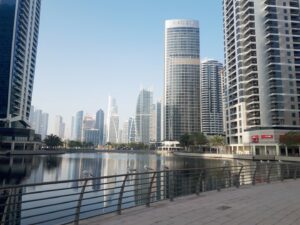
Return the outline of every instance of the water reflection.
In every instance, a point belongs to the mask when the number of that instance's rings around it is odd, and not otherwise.
[[[73,218],[78,199],[78,195],[81,191],[83,183],[75,180],[83,177],[83,170],[95,177],[106,177],[102,179],[94,179],[88,182],[81,212],[83,216],[88,216],[110,212],[116,210],[121,186],[125,176],[115,177],[108,177],[112,175],[125,174],[129,171],[146,172],[145,168],[151,168],[154,170],[162,170],[167,167],[171,170],[175,169],[219,167],[224,166],[224,160],[215,160],[194,158],[176,157],[172,155],[143,154],[127,153],[77,153],[71,154],[51,156],[4,157],[0,158],[0,181],[3,187],[10,184],[25,184],[64,180],[71,180],[71,182],[62,184],[38,186],[30,186],[20,189],[13,190],[19,193],[11,212],[19,212],[16,209],[28,210],[18,214],[11,214],[16,221],[21,217],[29,219],[22,219],[22,224],[30,224],[45,220],[43,214],[53,211],[56,213],[51,214],[47,214],[46,224],[54,224],[59,222],[68,221]],[[170,194],[178,194],[190,193],[192,188],[197,181],[186,171],[170,174],[168,171],[156,173],[150,196],[148,195],[149,187],[149,181],[151,181],[153,174],[147,174],[131,175],[126,182],[126,186],[124,194],[123,207],[129,207],[146,203],[149,197],[154,201],[169,197]],[[61,191],[43,192],[43,194],[33,194],[34,191],[42,191],[61,187]],[[171,182],[176,183],[173,193],[167,188]],[[7,193],[0,193],[1,201],[5,203]],[[228,165],[238,165],[238,161],[234,160],[229,160]],[[52,197],[45,200],[40,200],[41,197]],[[251,164],[251,161],[244,161],[245,165]],[[65,205],[56,203],[67,201]],[[54,220],[61,215],[61,220]],[[210,181],[208,185],[212,185],[214,181]],[[29,210],[34,207],[39,208],[34,210]],[[67,218],[66,215],[72,215]],[[22,199],[23,203],[19,203]]]
[[[73,154],[50,156],[0,157],[0,181],[2,185],[12,184],[37,183],[62,180],[72,180],[82,178],[82,172],[87,171],[95,177],[106,176],[127,173],[130,169],[131,171],[144,172],[145,170],[145,166],[152,168],[155,170],[161,170],[167,167],[170,169],[195,168],[214,167],[223,166],[223,160],[217,160],[181,157],[175,157],[171,155],[144,154],[140,153],[136,154],[132,153],[77,153]],[[93,183],[93,190],[99,190],[101,184],[99,180],[95,180]],[[228,165],[238,165],[238,160],[230,160]],[[70,185],[75,188],[79,186],[78,182],[74,182]],[[242,162],[247,165],[251,163],[247,161]]]

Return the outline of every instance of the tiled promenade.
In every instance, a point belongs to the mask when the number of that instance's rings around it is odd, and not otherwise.
[[[80,221],[80,225],[159,225],[221,225],[236,225],[240,224],[253,225],[257,224],[262,225],[280,224],[281,225],[300,225],[300,180],[291,180],[289,181],[279,182],[268,184],[262,184],[254,186],[244,186],[239,189],[233,189],[201,193],[200,196],[191,196],[175,199],[174,202],[164,201],[152,204],[150,208],[144,207],[139,207],[123,211],[123,214],[119,216],[115,214],[92,218],[88,220]]]

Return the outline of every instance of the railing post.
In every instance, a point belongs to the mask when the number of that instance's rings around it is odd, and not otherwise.
[[[218,192],[222,191],[221,190],[220,183],[218,176],[218,172],[216,175],[216,187]],[[223,167],[222,173],[220,177],[220,180],[223,175],[224,177],[225,168],[227,167]]]
[[[285,167],[283,165],[279,164],[280,168],[281,176],[281,181],[283,182],[285,177],[284,176],[285,170],[283,168]]]
[[[74,224],[77,225],[79,224],[80,215],[80,211],[83,197],[85,190],[88,180],[88,178],[86,178],[82,187],[82,188],[79,198],[78,203],[76,209]]]
[[[12,197],[15,195],[14,193],[16,189],[14,188],[12,188],[7,191],[7,198],[4,205],[4,208],[1,221],[0,220],[0,224],[13,224],[15,223],[15,219],[14,215],[10,215],[14,212],[12,211],[13,207],[13,201]],[[11,222],[11,218],[13,218],[13,219]],[[9,221],[8,223],[6,222]]]
[[[228,172],[228,184],[230,188],[232,184],[232,178],[231,169],[229,169]]]
[[[151,182],[149,188],[148,193],[146,206],[149,207],[150,207],[150,204],[151,192],[153,185],[154,180],[157,172],[155,171],[153,174],[152,179],[151,177]]]
[[[118,210],[117,208],[118,215],[121,215],[122,206],[122,202],[124,190],[126,182],[129,176],[129,174],[126,174],[123,181],[120,191],[118,201]]]
[[[174,175],[174,171],[170,172],[169,173],[169,195],[170,201],[174,201],[174,181],[173,179]]]
[[[255,181],[257,169],[257,164],[255,167],[254,173],[252,179],[252,185],[255,185],[256,183],[256,179]]]
[[[236,184],[236,188],[239,188],[240,186],[240,179],[241,173],[243,169],[244,165],[242,165],[239,171],[237,178]]]
[[[204,168],[203,172],[203,176],[201,184],[202,182],[201,186],[202,184],[202,192],[205,192],[206,190],[206,177],[205,173],[206,175],[205,171],[206,172]]]
[[[267,183],[270,183],[270,178],[271,172],[273,165],[272,163],[269,167],[267,181]]]
[[[297,178],[297,175],[298,167],[296,164],[296,167],[294,171],[294,180],[298,179]]]
[[[200,185],[202,185],[203,175],[203,170],[200,170],[200,175],[197,181],[196,186],[196,195],[199,195],[200,191]]]

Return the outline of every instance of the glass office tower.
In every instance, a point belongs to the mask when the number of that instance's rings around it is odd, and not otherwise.
[[[11,127],[18,128],[24,128],[29,127],[29,117],[31,105],[35,68],[38,39],[41,0],[0,0],[0,91],[0,127],[5,128]]]
[[[148,90],[142,89],[139,94],[136,109],[136,120],[135,118],[136,126],[136,141],[142,143],[148,144],[150,141],[150,131],[151,107],[153,99],[153,95],[152,91]]]
[[[192,20],[167,20],[165,24],[165,59],[164,104],[164,140],[179,140],[183,134],[188,133],[200,132],[200,58],[199,35],[199,26],[198,21]]]

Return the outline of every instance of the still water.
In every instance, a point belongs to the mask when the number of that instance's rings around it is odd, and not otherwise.
[[[170,169],[197,168],[224,166],[224,160],[181,157],[175,156],[172,154],[135,153],[72,153],[74,154],[69,154],[46,156],[5,157],[0,157],[0,184],[4,185],[11,184],[24,184],[63,180],[78,179],[83,177],[83,172],[88,171],[94,177],[123,174],[134,169],[138,172],[144,172],[146,171],[145,167],[149,167],[155,170],[163,170],[166,165]],[[239,160],[228,160],[227,165],[238,165]],[[249,165],[251,161],[242,161],[244,165]]]
[[[8,210],[10,217],[5,220],[12,220],[14,224],[61,224],[73,221],[78,201],[78,197],[82,189],[83,182],[74,180],[82,178],[84,174],[88,173],[95,177],[125,174],[130,171],[142,172],[146,172],[148,167],[154,170],[164,170],[165,166],[171,170],[176,169],[199,168],[208,168],[224,166],[225,160],[178,157],[171,154],[163,154],[129,152],[131,153],[78,153],[48,156],[4,157],[0,157],[0,181],[2,187],[15,184],[27,184],[48,182],[52,181],[73,180],[74,181],[57,184],[30,186],[14,189],[16,197],[14,207]],[[89,182],[85,191],[84,198],[80,213],[80,218],[82,218],[109,213],[117,210],[118,200],[120,193],[120,185],[122,184],[124,177],[112,177],[103,179],[96,179]],[[127,208],[145,204],[147,196],[148,184],[144,184],[145,180],[149,180],[151,174],[144,174],[140,175],[133,175],[132,180],[126,183],[124,198],[122,207]],[[185,189],[190,190],[189,186],[193,186],[190,174],[186,173],[175,175],[171,185],[165,174],[158,173],[155,179],[155,186],[153,192],[152,200],[156,201],[168,198],[170,186],[174,186],[179,190]],[[225,165],[232,165],[236,166],[242,162],[245,166],[251,164],[251,161],[228,160]],[[2,192],[2,200],[7,201],[7,192]],[[207,185],[212,185],[214,181],[208,181]],[[4,208],[0,212],[0,217],[3,216]]]

